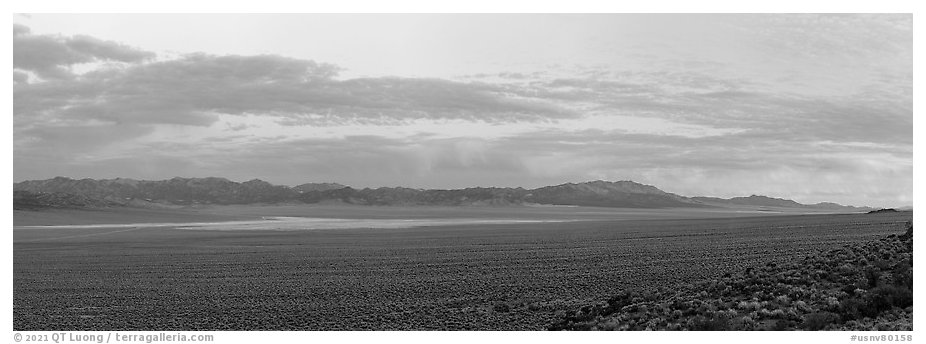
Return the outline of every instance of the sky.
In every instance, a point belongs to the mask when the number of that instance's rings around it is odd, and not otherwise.
[[[533,187],[594,180],[631,180],[682,195],[729,197],[757,194],[792,199],[802,203],[833,202],[852,205],[897,206],[913,204],[913,43],[911,14],[814,15],[810,14],[312,14],[161,15],[149,14],[36,14],[13,16],[13,181],[56,177],[160,179],[217,176],[242,181],[258,178],[275,184],[294,185],[310,182],[335,182],[357,187],[402,186],[418,188]]]

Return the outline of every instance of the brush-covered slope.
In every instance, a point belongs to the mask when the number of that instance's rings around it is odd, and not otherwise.
[[[796,263],[778,265],[771,263],[733,274],[728,273],[713,279],[690,283],[677,290],[659,289],[640,291],[626,291],[600,304],[585,306],[550,326],[551,330],[912,330],[913,278],[913,260],[912,223],[908,223],[906,233],[887,237],[864,244],[851,244],[842,248],[807,257]]]

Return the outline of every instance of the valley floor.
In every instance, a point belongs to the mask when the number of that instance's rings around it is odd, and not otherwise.
[[[665,217],[643,220],[629,210],[624,218],[614,218],[612,210],[557,208],[522,210],[551,218],[587,213],[584,222],[460,225],[434,227],[297,231],[201,230],[169,227],[89,228],[14,228],[14,330],[317,330],[396,329],[541,330],[581,306],[607,298],[623,290],[659,286],[670,287],[756,265],[794,261],[812,253],[903,232],[905,222],[912,220],[912,213],[880,214],[762,216],[688,219]],[[261,216],[300,216],[345,218],[347,213],[370,218],[427,217],[512,217],[510,213],[489,209],[388,209],[369,207],[362,214],[342,206],[320,207],[308,210],[303,206],[276,206],[246,210],[232,208],[188,209],[189,218],[172,218],[158,209],[125,215],[75,215],[54,210],[53,216],[15,213],[16,225],[119,222],[193,222],[207,218],[231,220],[252,219]]]
[[[274,204],[270,205],[214,205],[139,207],[124,207],[69,209],[13,210],[14,226],[163,223],[202,222],[253,220],[273,216],[352,219],[419,219],[468,218],[479,219],[524,218],[543,220],[635,220],[745,217],[771,215],[825,214],[829,212],[819,210],[769,207],[685,208],[648,209],[537,205],[533,206],[367,206],[340,204]]]

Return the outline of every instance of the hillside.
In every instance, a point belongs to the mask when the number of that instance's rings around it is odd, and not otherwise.
[[[27,181],[14,184],[14,190],[35,193],[56,193],[77,195],[100,200],[108,200],[112,203],[125,204],[133,200],[140,200],[178,204],[188,204],[201,203],[224,204],[273,203],[293,200],[298,195],[297,191],[285,186],[278,186],[256,179],[240,183],[223,178],[176,178],[160,181],[143,181],[119,178],[106,180],[83,179],[77,180],[61,177],[38,181]]]
[[[315,191],[324,191],[341,189],[347,187],[347,186],[337,183],[306,183],[293,187],[292,190],[301,193]]]
[[[13,191],[13,204],[14,210],[32,210],[46,208],[77,208],[118,206],[123,204],[118,202],[108,201],[104,199],[96,199],[84,196],[66,193],[54,192],[49,193],[45,192],[33,192],[18,190]]]
[[[694,197],[693,200],[708,204],[735,205],[766,206],[773,207],[803,207],[804,205],[791,200],[777,198],[773,198],[765,196],[752,195],[747,197],[734,197],[729,199],[725,199],[712,197]]]
[[[764,206],[842,211],[868,210],[831,204],[805,205],[793,201],[762,196],[739,197],[728,199],[701,197],[691,198],[663,191],[654,186],[628,181],[594,181],[582,183],[570,183],[533,189],[485,187],[446,190],[391,187],[356,189],[336,183],[307,183],[292,187],[276,185],[257,179],[239,183],[223,178],[175,178],[159,181],[147,181],[121,178],[96,180],[58,177],[46,180],[26,181],[14,184],[14,209],[56,208],[61,207],[141,206],[148,204],[191,205],[201,204],[309,203],[332,202],[361,205],[410,206],[428,205],[451,206],[492,205],[527,205],[532,204],[634,208],[691,208],[728,207],[732,205]]]
[[[912,223],[908,223],[906,233],[887,237],[864,244],[851,244],[839,249],[807,257],[796,263],[777,265],[773,263],[688,284],[677,290],[659,289],[643,291],[626,291],[600,304],[585,306],[550,326],[551,330],[852,330],[912,330],[913,278],[912,264],[913,244]]]
[[[712,197],[692,197],[691,200],[707,205],[723,207],[730,206],[774,207],[783,208],[798,208],[824,210],[861,212],[870,210],[872,208],[847,206],[829,202],[822,202],[814,204],[803,204],[787,199],[775,198],[757,195],[753,195],[746,197],[735,197],[727,199]]]

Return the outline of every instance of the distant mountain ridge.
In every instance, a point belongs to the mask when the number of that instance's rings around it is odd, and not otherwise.
[[[871,209],[845,206],[832,203],[821,203],[814,205],[804,205],[794,201],[763,196],[736,197],[729,199],[709,197],[687,197],[663,191],[654,186],[628,181],[613,182],[600,180],[581,183],[569,183],[532,189],[516,188],[479,187],[449,190],[390,187],[355,189],[338,183],[307,183],[292,187],[276,185],[257,179],[239,183],[218,177],[196,178],[176,177],[168,180],[150,181],[120,178],[98,180],[57,177],[52,179],[26,181],[14,184],[14,209],[77,207],[136,206],[144,203],[181,205],[204,204],[310,203],[333,202],[362,205],[430,205],[453,206],[478,205],[527,205],[531,204],[639,208],[692,208],[725,207],[738,205],[765,207],[805,208],[845,211],[865,211]]]
[[[692,199],[708,204],[740,205],[766,206],[775,207],[803,207],[804,205],[792,200],[773,198],[765,196],[752,195],[747,197],[734,197],[729,199],[725,199],[712,197],[693,197]]]
[[[256,179],[240,183],[223,178],[210,177],[206,178],[175,178],[159,181],[143,181],[123,178],[98,180],[90,179],[75,180],[63,177],[57,177],[49,180],[29,181],[14,184],[14,190],[38,193],[61,193],[78,195],[110,202],[123,203],[127,200],[139,199],[179,204],[205,203],[224,204],[275,203],[284,202],[292,199],[299,193],[286,186],[278,186]]]
[[[734,197],[729,199],[725,199],[713,197],[693,197],[690,199],[700,202],[704,204],[720,206],[740,205],[766,207],[799,208],[810,208],[824,210],[849,210],[866,211],[874,208],[866,207],[858,207],[842,205],[830,202],[822,202],[814,204],[802,204],[792,200],[756,195],[752,195],[747,197]]]

